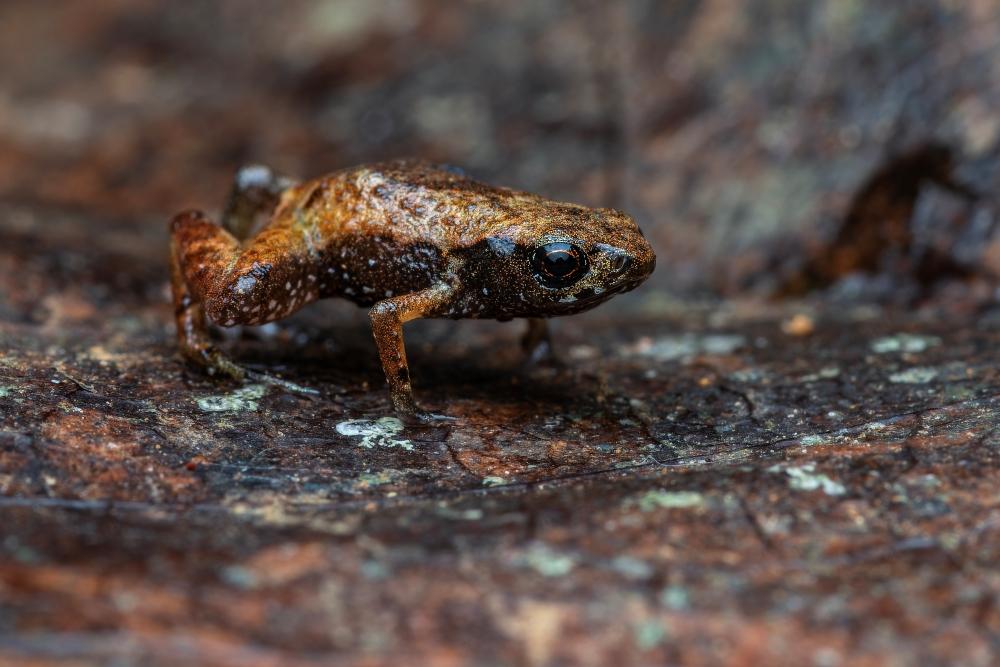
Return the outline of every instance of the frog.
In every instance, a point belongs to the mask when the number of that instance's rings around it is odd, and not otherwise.
[[[547,319],[584,312],[643,283],[655,269],[656,255],[632,216],[612,208],[591,208],[474,180],[462,169],[418,159],[398,159],[339,170],[312,180],[296,181],[258,164],[239,169],[218,224],[200,210],[190,209],[175,215],[169,223],[171,284],[178,345],[183,356],[210,373],[244,380],[250,372],[228,358],[211,339],[208,322],[224,328],[265,324],[285,318],[317,300],[338,297],[369,309],[370,322],[394,412],[403,417],[429,418],[414,399],[402,325],[418,318],[527,319],[528,325],[521,344],[530,358],[555,358]]]

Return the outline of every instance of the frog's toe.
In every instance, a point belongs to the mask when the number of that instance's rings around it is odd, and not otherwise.
[[[195,363],[211,375],[220,375],[243,381],[247,375],[246,370],[228,358],[213,345],[202,344],[188,346],[183,349],[184,356]]]
[[[320,394],[319,390],[304,386],[298,384],[269,374],[250,370],[244,370],[245,374],[247,378],[258,382],[279,387],[292,393],[314,396]]]
[[[426,423],[453,422],[459,419],[456,417],[423,411],[421,411],[417,417],[421,422]]]
[[[419,407],[414,403],[408,403],[404,406],[396,405],[395,410],[396,414],[403,422],[418,425],[439,424],[443,422],[456,421],[457,418],[445,415],[429,412]]]
[[[220,354],[208,367],[209,373],[223,375],[241,381],[246,379],[248,374],[244,368]]]

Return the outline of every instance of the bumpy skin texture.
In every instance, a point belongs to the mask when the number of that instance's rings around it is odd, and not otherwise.
[[[528,351],[549,341],[543,318],[584,311],[643,282],[655,267],[655,255],[634,221],[622,212],[552,201],[532,194],[477,183],[451,167],[403,160],[348,169],[300,184],[276,177],[263,166],[241,169],[220,227],[195,210],[181,213],[171,221],[172,283],[180,348],[186,356],[211,370],[242,378],[244,371],[220,354],[208,340],[205,317],[222,326],[261,324],[283,318],[316,299],[339,296],[369,307],[373,330],[396,411],[416,414],[403,342],[402,323],[417,318],[532,318],[525,344]],[[256,213],[272,212],[261,230],[249,238]],[[551,266],[564,273],[570,267],[569,276],[549,274]]]

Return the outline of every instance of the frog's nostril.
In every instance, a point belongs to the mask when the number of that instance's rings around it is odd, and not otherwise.
[[[610,267],[613,272],[618,273],[622,273],[628,268],[631,263],[629,256],[624,253],[619,253],[611,256],[610,261]]]
[[[606,257],[608,270],[613,275],[622,274],[631,267],[632,259],[628,252],[621,248],[608,244],[597,244],[597,249]]]

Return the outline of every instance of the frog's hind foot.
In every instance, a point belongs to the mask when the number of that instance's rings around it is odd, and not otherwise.
[[[199,341],[182,340],[178,342],[183,357],[192,362],[208,375],[226,377],[239,381],[243,381],[251,377],[252,372],[244,368],[230,359],[212,344]]]
[[[261,165],[246,165],[238,171],[224,209],[221,221],[223,227],[237,239],[242,241],[251,237],[258,215],[269,213],[276,207],[282,192],[296,184],[294,180],[277,175],[268,167]]]
[[[321,391],[306,386],[300,385],[291,381],[272,375],[266,373],[253,370],[245,369],[247,379],[257,382],[278,387],[288,392],[308,396],[315,396],[320,395]]]
[[[291,393],[313,396],[318,395],[320,391],[263,372],[246,368],[233,361],[212,344],[185,344],[181,342],[181,349],[183,356],[194,363],[211,376],[218,376],[230,378],[239,382],[250,381],[279,387]]]

